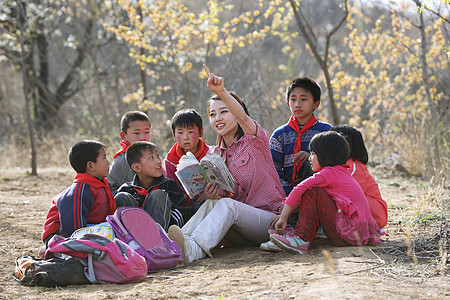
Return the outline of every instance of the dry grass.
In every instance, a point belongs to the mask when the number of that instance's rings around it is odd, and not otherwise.
[[[426,276],[426,277],[439,275],[450,276],[450,219],[449,215],[450,211],[450,192],[444,175],[433,177],[427,185],[423,187],[422,191],[417,190],[418,194],[410,209],[410,213],[405,216],[392,227],[396,227],[396,232],[405,233],[405,241],[384,247],[380,247],[376,250],[378,254],[394,256],[396,258],[384,268],[377,271],[390,276]]]

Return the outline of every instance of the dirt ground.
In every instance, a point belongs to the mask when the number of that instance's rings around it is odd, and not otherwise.
[[[75,174],[72,170],[63,168],[39,169],[37,177],[26,176],[23,170],[16,169],[0,170],[0,299],[114,299],[118,298],[183,299],[189,298],[210,299],[379,299],[385,298],[450,299],[450,273],[448,263],[444,266],[441,257],[429,258],[434,252],[429,249],[438,247],[438,240],[433,240],[443,223],[428,216],[428,221],[412,226],[412,232],[406,224],[415,215],[415,209],[429,183],[378,167],[371,169],[389,206],[389,223],[382,244],[375,246],[337,248],[324,239],[313,244],[311,253],[307,255],[293,255],[287,252],[277,253],[265,252],[256,247],[214,249],[214,257],[198,261],[186,267],[180,266],[173,270],[150,273],[147,279],[141,283],[124,285],[87,285],[50,288],[24,286],[12,279],[15,258],[29,253],[35,255],[41,245],[40,236],[45,217],[53,196],[71,184]],[[410,234],[417,251],[421,242],[429,245],[416,262],[406,254]],[[448,186],[439,197],[444,196],[439,202],[449,208]]]

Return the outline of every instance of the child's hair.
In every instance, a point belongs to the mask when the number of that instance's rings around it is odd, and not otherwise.
[[[238,103],[242,106],[245,112],[248,116],[250,116],[246,104],[233,92],[229,92],[232,97],[236,99]],[[210,106],[212,102],[218,100],[223,101],[217,95],[213,94],[207,104],[208,119],[209,117],[209,112]],[[244,135],[244,132],[238,122],[238,129],[236,135],[238,139]],[[217,144],[219,147],[221,143],[223,138],[220,134],[217,137]]]
[[[100,152],[99,152],[102,148],[106,150],[106,146],[98,141],[88,140],[82,140],[73,145],[70,149],[68,154],[70,163],[74,170],[78,173],[86,173],[86,166],[89,161],[96,162]]]
[[[151,152],[157,151],[157,149],[156,145],[150,142],[144,141],[138,141],[133,143],[127,148],[126,153],[126,158],[127,162],[130,167],[135,163],[139,163],[142,157],[145,150],[147,150]]]
[[[197,126],[200,131],[203,127],[203,124],[202,119],[199,113],[194,109],[184,109],[174,113],[176,114],[172,117],[171,124],[172,131],[174,134],[177,127],[182,128],[186,128],[193,125],[197,125]]]
[[[368,164],[368,153],[364,141],[363,137],[360,131],[355,127],[345,124],[340,125],[336,125],[329,130],[335,131],[343,135],[349,144],[350,148],[350,157],[354,160],[358,160],[364,164]]]
[[[312,79],[308,77],[303,77],[299,78],[296,78],[291,81],[289,85],[286,89],[286,101],[289,102],[289,98],[291,93],[292,93],[293,89],[298,87],[310,92],[313,96],[314,103],[315,102],[320,101],[321,93],[321,89],[317,82]]]
[[[328,166],[332,166],[344,164],[346,163],[348,159],[350,154],[350,150],[349,145],[345,138],[340,134],[334,131],[326,131],[315,135],[311,140],[309,145],[310,151],[316,153],[319,164],[322,168]]]
[[[151,126],[150,120],[148,116],[144,113],[140,111],[128,111],[122,116],[121,121],[121,131],[125,133],[126,133],[129,127],[129,123],[133,121],[148,121],[150,126]]]

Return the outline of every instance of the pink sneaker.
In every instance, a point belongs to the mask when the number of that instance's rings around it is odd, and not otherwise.
[[[295,233],[294,234],[294,229],[291,225],[287,225],[285,229],[284,235],[285,234],[294,235]],[[277,234],[277,231],[273,228],[272,228],[268,230],[269,235],[276,234]]]
[[[270,239],[273,243],[279,247],[288,251],[295,254],[307,254],[309,249],[309,242],[306,242],[299,238],[297,235],[293,234],[286,233],[282,235],[276,234],[272,234],[270,235]]]

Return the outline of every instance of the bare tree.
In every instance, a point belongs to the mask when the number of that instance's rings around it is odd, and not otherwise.
[[[331,29],[325,36],[325,43],[323,56],[319,52],[318,41],[312,27],[302,12],[301,6],[297,6],[295,0],[289,0],[290,3],[293,10],[296,22],[301,32],[312,52],[314,57],[320,66],[324,74],[329,97],[331,114],[332,115],[334,124],[339,124],[339,118],[335,102],[328,63],[331,39],[334,34],[339,30],[346,21],[348,14],[348,5],[347,0],[343,0],[344,14],[336,26]]]

